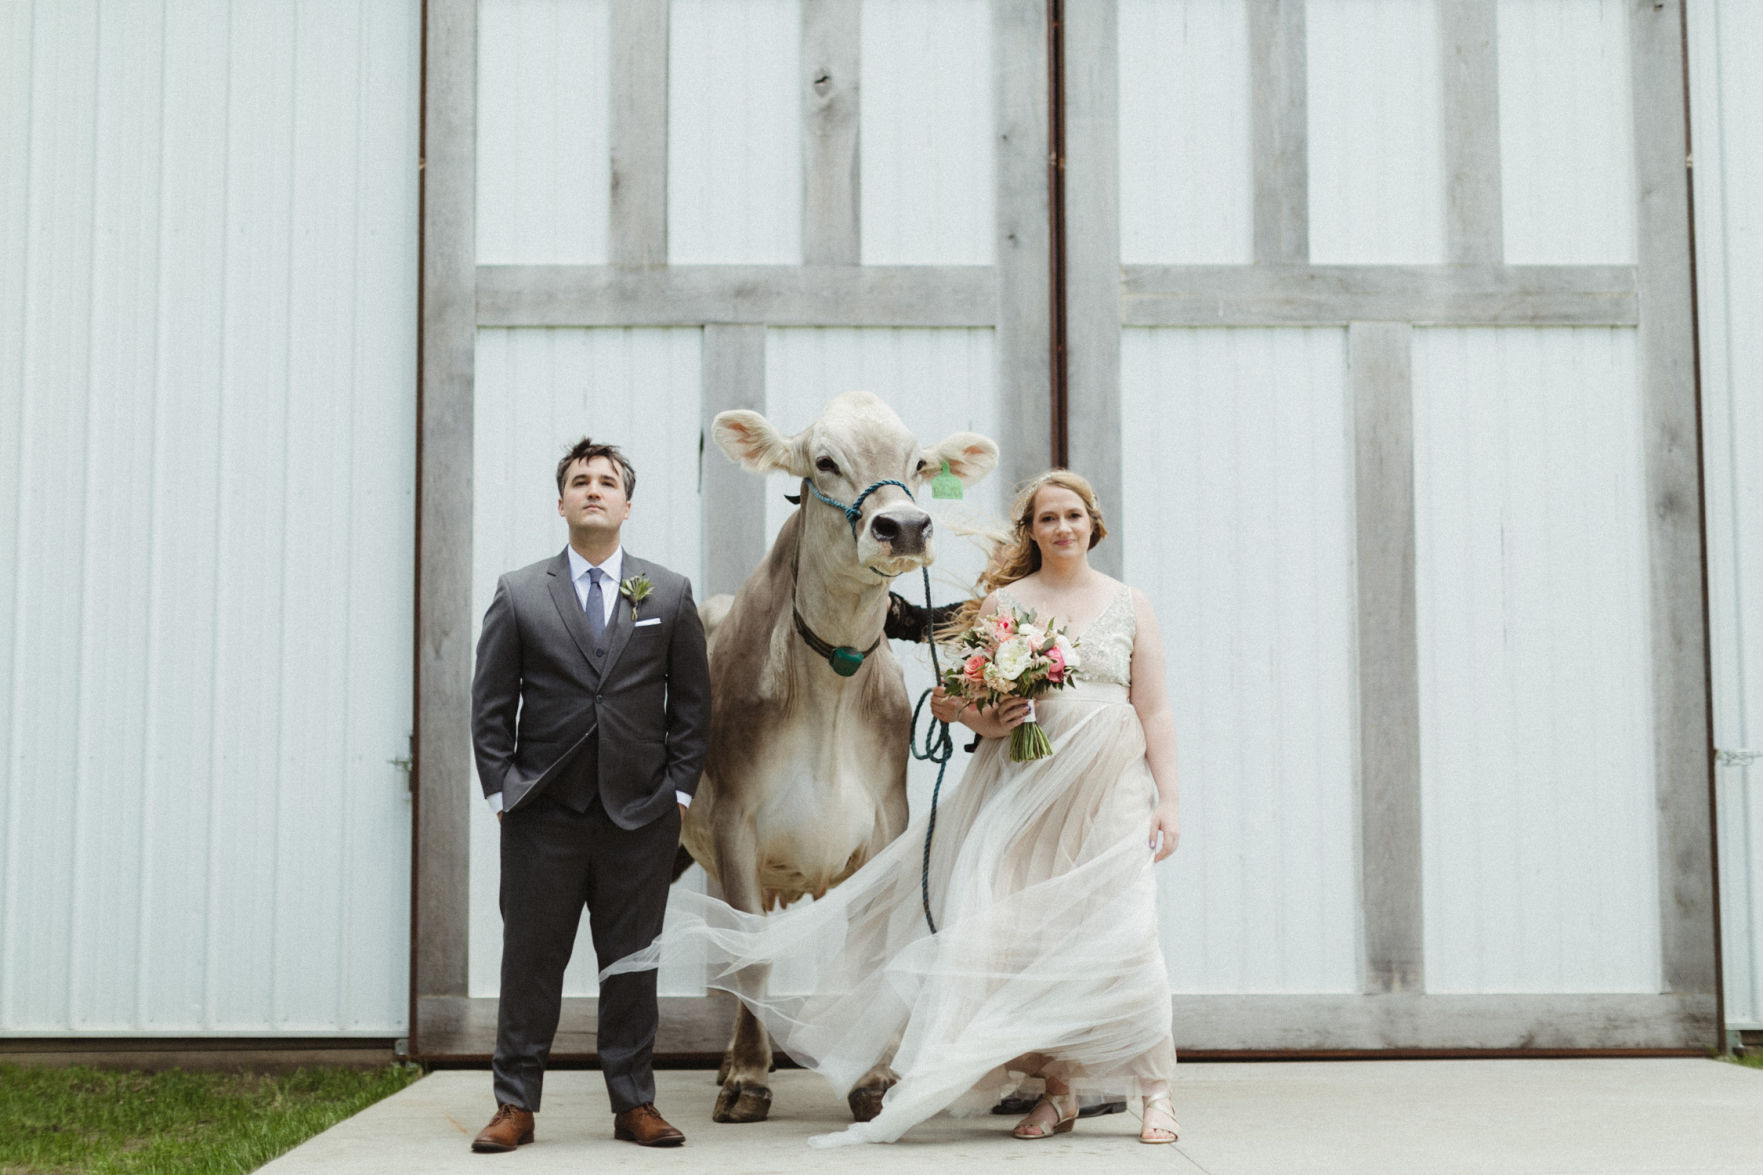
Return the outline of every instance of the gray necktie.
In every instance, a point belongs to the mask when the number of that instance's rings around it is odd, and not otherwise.
[[[596,641],[600,640],[605,627],[605,618],[604,599],[601,586],[603,573],[599,567],[589,567],[590,586],[587,595],[585,609],[590,631]]]

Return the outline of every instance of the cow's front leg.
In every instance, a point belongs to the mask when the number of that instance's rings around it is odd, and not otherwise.
[[[726,1123],[757,1122],[768,1118],[772,1094],[767,1081],[773,1055],[767,1031],[743,1002],[738,1006],[733,1033],[719,1073],[721,1088],[713,1112],[714,1121]],[[750,824],[741,827],[720,831],[716,837],[719,876],[729,905],[752,914],[763,911],[755,838]],[[739,991],[763,997],[770,968],[756,965],[736,974]]]

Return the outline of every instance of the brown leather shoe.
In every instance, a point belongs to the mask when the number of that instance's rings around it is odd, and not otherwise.
[[[519,1145],[530,1144],[534,1139],[534,1116],[531,1112],[506,1103],[500,1104],[492,1119],[473,1141],[472,1150],[479,1153],[491,1153],[512,1151]]]
[[[644,1147],[679,1146],[686,1140],[684,1134],[672,1126],[663,1118],[652,1104],[644,1104],[614,1115],[614,1139],[632,1141]]]

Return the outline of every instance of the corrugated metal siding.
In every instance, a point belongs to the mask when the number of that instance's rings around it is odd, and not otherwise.
[[[8,621],[0,756],[8,819],[0,850],[0,1031],[15,1033],[397,1033],[406,1019],[409,810],[404,775],[387,761],[407,753],[411,707],[418,4],[10,4],[0,45],[0,137],[12,162],[0,184],[0,270],[19,277],[0,296],[0,418],[11,421],[0,529]]]
[[[1644,468],[1634,331],[1614,328],[1486,328],[1416,330],[1413,362],[1426,974],[1429,992],[1650,992],[1660,990],[1659,926]]]
[[[991,27],[988,0],[870,0],[862,6],[860,85],[861,226],[862,258],[866,264],[991,264],[994,253]]]
[[[1754,684],[1763,669],[1763,408],[1763,339],[1755,327],[1763,313],[1763,149],[1754,130],[1763,119],[1763,6],[1697,1],[1688,7],[1701,370],[1715,747],[1729,750],[1763,750],[1763,692]],[[1763,763],[1716,765],[1725,1006],[1728,1025],[1763,1028]]]
[[[1003,431],[1001,409],[994,387],[993,336],[989,329],[792,328],[768,330],[766,344],[766,415],[777,428],[791,434],[813,424],[830,398],[849,390],[867,389],[886,401],[923,444],[933,444],[952,432],[969,429],[997,439]],[[972,488],[961,501],[938,501],[923,493],[919,499],[936,521],[938,558],[931,570],[933,599],[939,604],[968,598],[986,559],[980,547],[955,533],[962,523],[996,527],[1006,515],[1012,488],[996,476]],[[779,473],[768,478],[765,509],[769,543],[793,509],[782,495],[797,492],[799,483]],[[933,683],[928,653],[896,642],[892,647],[904,666],[909,694],[914,702]],[[915,815],[928,805],[936,774],[934,767],[915,760],[909,766],[909,799]],[[923,603],[923,578],[915,575],[896,581],[893,589],[914,602]],[[958,746],[945,774],[944,794],[959,783],[967,758]]]
[[[477,252],[480,263],[603,263],[608,260],[609,158],[609,0],[482,0],[478,16]]]
[[[1437,263],[1446,260],[1441,67],[1437,0],[1310,0],[1306,3],[1310,259],[1316,263]]]
[[[671,263],[755,263],[800,264],[802,190],[800,80],[801,17],[799,0],[672,0],[669,31],[668,240]]]
[[[1253,255],[1248,16],[1240,0],[1124,0],[1119,9],[1120,247],[1122,263],[1249,263]]]
[[[628,550],[692,578],[696,590],[701,578],[701,501],[698,488],[698,460],[701,330],[688,328],[486,329],[479,332],[474,410],[473,635],[503,573],[558,554],[567,542],[567,529],[556,512],[555,466],[565,451],[583,435],[617,444],[631,461],[638,477],[623,541]],[[496,822],[475,792],[471,826],[469,979],[471,994],[493,996],[498,992],[502,933],[498,904],[499,854]],[[567,995],[592,995],[596,989],[597,966],[585,916],[564,986]],[[700,994],[699,977],[665,965],[660,980],[665,994]],[[469,755],[469,731],[461,731],[461,753]]]
[[[1635,187],[1628,23],[1624,0],[1500,0],[1497,10],[1500,130],[1505,260],[1511,264],[1573,264],[1628,263],[1635,261]]]
[[[1150,595],[1162,629],[1180,753],[1184,834],[1181,850],[1160,871],[1162,932],[1173,987],[1182,992],[1346,992],[1358,990],[1358,888],[1356,864],[1353,473],[1344,330],[1274,329],[1128,329],[1122,336],[1123,503],[1103,506],[1124,512],[1126,579]]]

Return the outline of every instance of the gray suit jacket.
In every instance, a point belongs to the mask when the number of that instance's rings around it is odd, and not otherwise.
[[[646,575],[653,589],[632,615],[632,602],[620,595],[600,643],[600,656],[571,582],[567,552],[502,576],[483,622],[472,689],[472,732],[477,769],[485,795],[504,793],[504,811],[516,810],[566,771],[593,771],[603,807],[615,823],[630,830],[648,824],[675,804],[675,791],[695,794],[709,741],[710,699],[705,635],[686,578],[625,552],[622,571],[627,579]],[[597,729],[598,761],[587,759]]]

